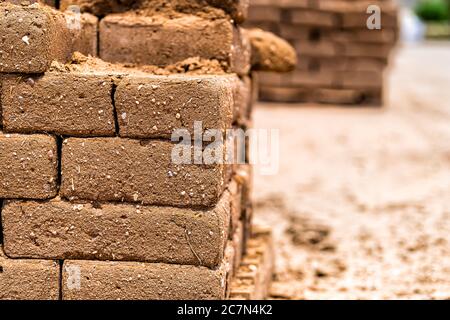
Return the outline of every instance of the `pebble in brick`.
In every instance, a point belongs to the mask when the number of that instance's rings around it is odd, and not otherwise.
[[[192,57],[198,56],[205,59],[218,59],[227,70],[244,76],[250,71],[250,43],[238,27],[234,26],[230,20],[224,18],[211,20],[194,15],[185,14],[173,18],[169,18],[162,15],[146,16],[130,12],[128,13],[107,15],[100,23],[100,57],[108,62],[133,63],[143,65],[150,65],[165,66]]]
[[[234,250],[226,249],[227,254],[218,268],[213,270],[203,267],[184,265],[147,263],[66,260],[63,265],[62,286],[63,300],[189,300],[222,300],[228,297],[227,289],[229,285],[234,262]]]
[[[0,3],[0,33],[2,41],[0,41],[0,72],[7,73],[41,73],[46,71],[49,67],[52,61],[56,60],[64,62],[68,60],[72,51],[72,39],[63,14],[47,6],[43,6],[36,3],[28,6],[19,6],[8,3]]]
[[[62,196],[71,200],[82,199],[104,201],[121,201],[139,203],[150,205],[161,205],[201,207],[212,207],[219,201],[220,197],[231,177],[231,166],[224,164],[176,164],[171,157],[175,144],[168,141],[160,141],[150,140],[144,141],[116,138],[97,138],[89,139],[69,138],[63,142],[62,155],[62,183],[61,192]],[[191,151],[188,155],[193,159],[193,146],[188,146]]]
[[[18,260],[6,258],[0,246],[0,300],[59,300],[59,286],[60,268],[58,263],[54,261],[34,260]]]
[[[0,132],[0,198],[4,198],[15,199],[19,198],[30,199],[46,199],[54,197],[57,192],[57,177],[58,157],[56,139],[48,135],[28,135],[6,134]]]
[[[115,122],[111,95],[113,84],[111,77],[100,73],[76,72],[48,72],[41,76],[29,76],[9,75],[4,77],[1,96],[3,112],[3,126],[5,131],[23,133],[46,132],[55,133],[60,135],[87,136],[115,136]]]
[[[136,138],[170,138],[174,129],[186,129],[193,135],[194,121],[202,121],[203,129],[214,129],[224,131],[232,127],[234,102],[233,97],[234,81],[240,81],[233,75],[196,76],[176,75],[167,77],[163,76],[136,76],[131,75],[123,78],[118,85],[115,96],[115,104],[118,116],[118,122],[120,130],[120,136]]]
[[[165,207],[104,203],[98,204],[69,202],[58,199],[45,202],[27,201],[5,201],[2,215],[5,252],[11,257],[18,258],[72,259],[91,260],[130,261],[198,265],[214,268],[220,264],[223,258],[230,222],[231,208],[238,207],[234,202],[239,201],[240,194],[233,195],[226,190],[220,201],[214,208],[207,210],[196,210],[185,208]],[[45,222],[51,220],[51,225]],[[36,224],[41,227],[36,229]]]

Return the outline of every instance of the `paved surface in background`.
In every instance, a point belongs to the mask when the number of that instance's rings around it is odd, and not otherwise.
[[[277,260],[276,281],[272,289],[273,298],[329,299],[422,298],[450,298],[450,45],[427,44],[399,49],[388,78],[388,99],[384,109],[332,108],[307,108],[290,105],[278,105],[260,104],[256,110],[255,125],[260,128],[281,128],[280,171],[276,176],[255,176],[255,189],[257,220],[275,227]]]

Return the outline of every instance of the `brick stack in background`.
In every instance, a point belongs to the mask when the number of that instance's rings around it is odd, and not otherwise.
[[[102,18],[83,12],[80,31],[68,28],[72,15],[36,4],[13,5],[3,0],[0,4],[0,30],[4,40],[0,45],[1,102],[0,153],[1,248],[0,253],[0,299],[249,299],[266,297],[272,273],[271,231],[257,229],[251,233],[252,202],[251,195],[251,170],[249,164],[175,164],[171,158],[175,145],[170,139],[173,129],[184,129],[189,141],[194,145],[193,121],[203,121],[203,130],[214,129],[250,128],[255,89],[250,72],[250,48],[238,25],[232,22],[228,14],[242,22],[245,17],[245,1],[207,1],[217,7],[199,7],[187,12],[145,9],[118,13],[113,7],[95,11],[85,0],[71,1]],[[184,151],[193,159],[194,149],[189,145]],[[102,60],[73,51],[96,55],[97,49]],[[225,12],[219,8],[226,2],[231,4]],[[230,142],[222,147],[229,150]]]
[[[381,105],[383,100],[383,74],[389,62],[389,56],[396,42],[398,34],[397,9],[393,0],[378,1],[356,0],[251,0],[247,25],[251,27],[259,27],[270,31],[288,40],[297,50],[299,63],[296,70],[288,74],[260,73],[260,96],[262,100],[284,102],[306,102],[330,104],[369,105]],[[370,5],[378,5],[381,9],[381,30],[368,30],[366,22],[370,15],[365,12]]]

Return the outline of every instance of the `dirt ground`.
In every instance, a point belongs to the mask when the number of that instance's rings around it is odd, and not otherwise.
[[[256,128],[280,128],[280,169],[278,175],[268,176],[255,175],[256,220],[274,227],[276,255],[277,256],[275,281],[271,291],[273,298],[294,299],[450,299],[450,44],[429,44],[399,48],[387,77],[388,91],[386,105],[383,109],[365,108],[306,108],[293,105],[258,104],[255,116]]]

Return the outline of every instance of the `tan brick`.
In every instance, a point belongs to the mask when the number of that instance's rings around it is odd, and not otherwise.
[[[296,51],[299,53],[300,57],[308,56],[319,57],[334,57],[337,55],[342,54],[341,47],[336,43],[328,41],[312,41],[296,40],[295,45]]]
[[[357,90],[343,89],[317,89],[316,92],[315,100],[320,103],[331,104],[357,104],[362,101],[363,97],[361,92]]]
[[[290,73],[291,79],[291,83],[296,86],[300,86],[308,88],[327,87],[333,86],[337,84],[338,80],[336,74],[332,72],[319,70],[318,72],[299,71],[295,71]]]
[[[354,43],[347,43],[343,45],[343,55],[350,57],[365,57],[382,59],[387,62],[392,49],[391,45],[386,44]]]
[[[252,106],[254,102],[253,99],[253,85],[254,87],[253,79],[248,76],[240,78],[236,78],[236,82],[234,93],[234,101],[235,105],[234,120],[238,125],[242,127],[246,127],[251,120]]]
[[[342,14],[342,27],[347,28],[356,28],[367,29],[367,21],[370,15],[366,13],[367,6],[361,10],[357,12],[346,12]],[[398,19],[396,13],[383,10],[383,6],[381,9],[381,28],[398,28]]]
[[[100,73],[80,72],[48,72],[41,76],[33,76],[27,77],[11,75],[4,77],[1,98],[3,109],[3,122],[4,130],[10,132],[30,133],[39,132],[49,132],[61,135],[102,136],[113,136],[115,132],[115,124],[113,107],[111,95],[113,84],[111,77]]]
[[[247,19],[250,0],[206,0],[210,5],[221,8],[225,11],[229,13],[234,20],[238,23],[242,23]]]
[[[184,15],[171,19],[161,16],[149,17],[128,13],[109,15],[100,21],[100,58],[110,62],[121,62],[141,64],[146,65],[151,64],[161,66],[169,65],[187,58],[197,56],[207,59],[216,59],[225,64],[228,70],[243,75],[248,74],[250,67],[250,45],[248,41],[242,34],[239,28],[235,27],[229,19],[208,20],[194,15]]]
[[[228,246],[226,256],[219,267],[214,270],[203,267],[183,265],[150,263],[122,262],[111,262],[70,260],[64,261],[62,288],[63,300],[200,300],[222,300],[228,297],[227,288],[231,277],[234,261],[234,250]]]
[[[337,73],[338,80],[340,85],[344,87],[355,88],[360,88],[364,89],[371,88],[381,88],[383,85],[383,75],[382,71],[376,72],[364,72],[346,71]]]
[[[93,260],[129,261],[178,264],[199,265],[214,268],[220,264],[224,256],[232,210],[235,205],[234,201],[241,194],[234,194],[230,191],[225,191],[218,204],[210,210],[196,210],[184,208],[147,206],[124,204],[67,202],[57,199],[45,202],[27,201],[7,201],[2,212],[4,241],[5,252],[12,258],[70,259]],[[41,228],[34,228],[37,224]],[[50,225],[47,221],[52,221]]]
[[[311,94],[309,89],[298,87],[266,87],[264,86],[260,88],[260,98],[262,101],[283,102],[305,102],[310,100]]]
[[[138,138],[170,138],[174,129],[186,129],[193,135],[195,121],[202,121],[204,129],[226,130],[232,127],[234,108],[233,90],[235,81],[239,81],[236,76],[188,76],[183,75],[179,76],[130,76],[124,77],[117,87],[115,98],[115,103],[120,131],[120,136]]]
[[[338,17],[335,13],[327,12],[316,11],[312,10],[299,9],[290,11],[291,19],[291,23],[298,25],[304,26],[308,26],[323,27],[330,28],[338,26],[339,22]]]
[[[67,61],[72,51],[72,40],[63,14],[46,6],[41,6],[37,4],[30,6],[18,6],[7,3],[0,3],[0,33],[3,39],[0,43],[0,72],[8,73],[41,73],[46,71],[54,59],[63,62]]]
[[[34,260],[20,260],[8,259],[4,254],[0,245],[0,300],[59,300],[59,286],[60,268],[58,263],[54,261]]]
[[[208,207],[214,206],[218,201],[230,177],[231,169],[230,165],[216,164],[194,164],[180,165],[172,162],[172,153],[174,146],[171,142],[159,141],[144,141],[116,138],[79,139],[70,138],[63,143],[62,154],[62,183],[61,192],[64,197],[71,199],[83,199],[103,201],[121,201],[147,204],[181,206]]]
[[[43,135],[28,135],[6,134],[0,132],[0,198],[6,198],[45,199],[50,198],[55,196],[57,192],[57,170],[58,158],[56,140],[54,137]]]

